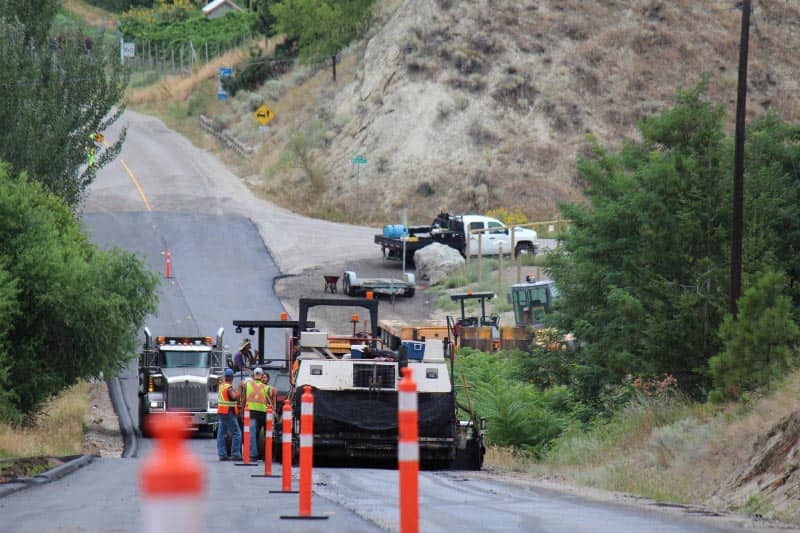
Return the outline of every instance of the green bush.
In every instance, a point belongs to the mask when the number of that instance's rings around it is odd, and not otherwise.
[[[478,416],[487,418],[487,436],[492,445],[509,446],[539,455],[547,448],[552,440],[560,435],[572,420],[574,411],[579,407],[573,402],[571,394],[565,386],[541,389],[521,378],[526,371],[518,364],[524,354],[518,351],[500,352],[489,354],[466,348],[459,351],[455,364],[456,383],[461,385],[464,378],[470,385],[469,394],[461,387],[457,393],[460,406],[467,406],[470,401]]]
[[[272,56],[265,56],[259,46],[251,47],[248,60],[236,66],[234,75],[223,80],[223,87],[234,97],[239,90],[254,90],[269,80],[277,78],[288,72],[291,68],[297,55],[297,41],[288,39],[277,46]]]
[[[720,336],[724,344],[723,351],[710,359],[709,363],[714,387],[710,396],[711,401],[740,398],[741,393],[767,387],[788,369],[796,367],[798,360],[798,342],[800,338],[800,329],[793,319],[791,299],[785,294],[786,286],[785,277],[771,271],[759,276],[754,286],[746,290],[740,299],[738,317],[726,316],[720,328]]]
[[[179,47],[191,43],[198,51],[204,44],[209,43],[209,54],[217,55],[220,51],[219,43],[230,44],[240,41],[244,36],[251,36],[251,26],[255,16],[252,12],[228,13],[221,17],[208,19],[200,9],[190,4],[161,4],[152,9],[134,8],[120,15],[120,29],[125,39],[149,43],[158,47],[166,53],[166,49]]]
[[[355,39],[364,34],[370,23],[373,0],[285,0],[270,4],[269,9],[274,19],[276,32],[298,40],[300,55],[306,61],[314,63],[328,59]]]
[[[100,375],[112,376],[126,366],[129,355],[135,350],[138,332],[146,316],[156,309],[158,277],[147,270],[141,260],[129,252],[119,250],[103,251],[89,241],[68,205],[38,184],[10,174],[7,165],[0,163],[0,419],[18,422],[36,410],[44,400],[81,380]]]

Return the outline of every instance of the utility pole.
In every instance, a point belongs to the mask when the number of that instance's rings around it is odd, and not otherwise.
[[[738,311],[738,300],[741,294],[742,249],[743,231],[743,187],[746,107],[747,83],[747,71],[749,36],[749,29],[751,9],[751,0],[742,0],[742,12],[740,46],[736,115],[735,150],[733,185],[733,204],[731,238],[731,259],[729,301],[729,312],[735,317]]]

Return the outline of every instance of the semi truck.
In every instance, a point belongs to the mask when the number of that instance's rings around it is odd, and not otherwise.
[[[293,392],[291,396],[294,412],[300,412],[302,391],[306,385],[311,386],[314,394],[314,460],[331,461],[395,461],[397,456],[398,436],[398,387],[403,367],[412,368],[418,391],[419,441],[420,458],[423,468],[447,468],[453,466],[464,469],[481,469],[485,449],[483,444],[484,424],[471,410],[456,404],[456,385],[453,379],[453,345],[450,338],[430,338],[422,342],[403,340],[399,351],[388,350],[378,335],[378,301],[373,299],[321,299],[301,298],[299,304],[299,334],[293,355]],[[361,307],[369,313],[368,331],[356,331],[343,335],[336,335],[306,327],[309,311],[316,306]],[[299,417],[296,416],[293,434],[296,446],[299,442]],[[470,413],[464,420],[459,420],[458,408]],[[357,315],[351,315],[349,321],[355,325],[361,323]],[[340,347],[344,341],[349,349],[343,352]]]
[[[194,337],[190,336],[163,336],[153,337],[149,329],[144,327],[145,342],[139,357],[138,385],[139,405],[139,427],[144,437],[149,436],[145,417],[174,413],[184,414],[194,430],[215,434],[218,426],[217,407],[217,393],[219,381],[227,355],[222,345],[224,329],[220,327],[214,340],[209,336]]]
[[[475,214],[455,215],[440,213],[429,226],[415,226],[389,225],[385,226],[383,232],[374,236],[374,242],[380,246],[385,259],[402,260],[405,253],[406,263],[413,264],[414,252],[432,243],[440,243],[456,249],[465,257],[469,251],[470,256],[476,256],[479,252],[483,255],[499,255],[502,246],[503,253],[526,254],[535,254],[539,245],[536,231],[528,228],[516,227],[510,228],[495,218]]]

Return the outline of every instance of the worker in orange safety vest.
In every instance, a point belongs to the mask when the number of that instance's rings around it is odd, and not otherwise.
[[[220,461],[234,460],[242,460],[240,451],[241,447],[242,434],[237,419],[237,401],[239,397],[239,393],[232,387],[233,375],[232,369],[226,368],[224,372],[224,381],[219,385],[217,405],[218,419],[217,446],[218,456]],[[229,432],[232,436],[231,457],[229,457],[226,447],[226,437]]]

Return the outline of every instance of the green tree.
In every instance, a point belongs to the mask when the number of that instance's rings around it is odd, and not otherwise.
[[[267,37],[274,35],[275,18],[270,9],[270,5],[274,3],[274,0],[256,0],[255,4],[256,16],[253,21],[252,30]]]
[[[739,301],[737,318],[726,316],[720,328],[720,335],[724,344],[724,350],[710,359],[710,369],[714,387],[710,396],[712,400],[736,399],[744,392],[767,387],[787,370],[795,367],[798,361],[798,342],[800,338],[800,329],[793,319],[791,300],[785,293],[786,284],[783,276],[772,271],[761,275],[753,286],[747,289]]]
[[[0,167],[0,317],[2,324],[0,331],[0,391],[0,416],[18,421],[26,414],[34,412],[43,400],[82,379],[100,375],[113,376],[134,352],[137,334],[147,314],[156,310],[156,290],[159,277],[148,271],[137,256],[120,250],[103,251],[87,239],[69,206],[42,186],[23,177],[13,179],[7,164]]]
[[[747,281],[752,275],[771,270],[784,273],[788,292],[796,309],[800,304],[800,126],[783,123],[775,114],[769,113],[753,121],[747,129],[745,212],[746,217],[743,261]]]
[[[322,61],[336,53],[362,34],[368,27],[371,20],[371,8],[374,0],[284,0],[270,5],[270,10],[275,19],[275,32],[284,34],[289,38],[298,38],[301,57],[308,61]]]
[[[0,87],[0,158],[9,162],[17,173],[23,171],[74,207],[79,203],[99,169],[114,159],[121,149],[125,131],[114,144],[106,147],[91,138],[94,133],[103,131],[119,118],[125,107],[117,107],[127,84],[127,78],[119,64],[118,51],[105,48],[101,43],[79,35],[52,35],[48,33],[59,4],[58,0],[0,0]]]
[[[559,326],[576,334],[582,348],[571,369],[570,380],[576,383],[584,400],[596,400],[606,385],[620,382],[627,375],[674,374],[684,386],[697,385],[708,358],[720,349],[716,331],[725,309],[727,283],[728,169],[726,164],[721,108],[702,99],[704,83],[692,90],[679,93],[676,106],[640,123],[641,142],[628,144],[619,154],[611,154],[596,146],[594,156],[578,164],[589,204],[563,205],[562,213],[573,222],[563,248],[549,259],[548,266],[561,291]]]

